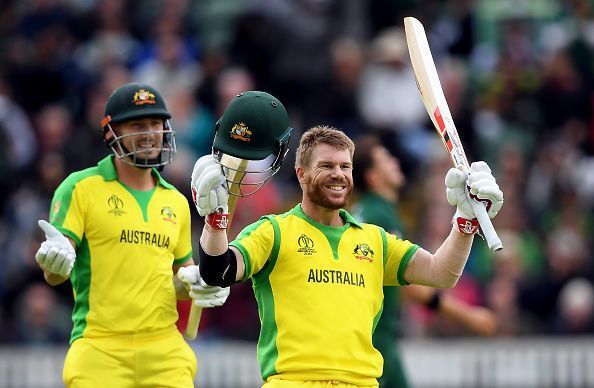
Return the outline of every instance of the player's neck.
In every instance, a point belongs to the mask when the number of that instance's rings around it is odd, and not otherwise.
[[[156,186],[156,181],[152,174],[152,169],[143,169],[130,165],[115,157],[114,162],[118,177],[118,180],[128,187],[129,187],[135,190],[144,191],[152,190]]]
[[[340,216],[340,209],[331,209],[321,206],[317,205],[304,197],[301,205],[303,213],[310,218],[315,221],[324,225],[335,227],[339,227],[344,225],[344,220]]]

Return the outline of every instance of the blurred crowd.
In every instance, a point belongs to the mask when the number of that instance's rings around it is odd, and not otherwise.
[[[101,142],[100,122],[108,95],[121,84],[132,81],[148,82],[162,91],[173,115],[172,125],[177,134],[178,153],[175,162],[164,170],[164,176],[189,198],[189,178],[194,160],[210,151],[214,123],[232,97],[245,90],[266,90],[286,105],[293,128],[292,149],[280,173],[254,196],[240,199],[232,235],[263,214],[288,210],[301,198],[292,167],[295,145],[302,131],[315,124],[335,125],[351,136],[374,132],[399,159],[408,179],[401,206],[408,239],[434,251],[450,229],[453,210],[446,202],[443,179],[451,164],[421,102],[412,73],[402,26],[403,16],[415,16],[424,23],[444,90],[470,160],[486,160],[492,167],[505,195],[505,206],[494,222],[505,248],[497,253],[489,252],[484,241],[477,237],[463,278],[451,292],[470,303],[488,306],[499,316],[499,336],[594,334],[594,91],[594,4],[588,0],[521,2],[506,0],[195,0],[3,0],[0,9],[0,343],[65,343],[69,337],[72,291],[67,283],[54,288],[47,286],[33,256],[43,238],[36,221],[48,217],[51,197],[58,184],[71,172],[94,165],[110,151]],[[235,285],[226,306],[204,313],[202,336],[256,340],[260,321],[250,284]],[[408,336],[448,336],[469,334],[417,306],[404,306],[402,330]],[[194,211],[193,234],[196,245],[203,225]]]

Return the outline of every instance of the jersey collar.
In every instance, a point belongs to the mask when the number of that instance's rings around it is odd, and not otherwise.
[[[108,155],[98,163],[99,172],[105,181],[117,180],[117,172],[113,163],[114,155]],[[158,180],[158,184],[168,189],[174,189],[174,186],[164,180],[156,169],[152,167],[152,175]]]
[[[355,226],[359,228],[362,228],[362,223],[360,222],[356,219],[344,209],[340,209],[339,213],[341,218],[348,224],[354,225]],[[301,218],[309,220],[311,220],[303,211],[301,206],[301,202],[298,205],[294,207],[291,211],[292,212]]]

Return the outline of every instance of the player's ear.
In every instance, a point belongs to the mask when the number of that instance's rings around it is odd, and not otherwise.
[[[299,182],[301,184],[305,183],[305,173],[304,169],[300,166],[296,166],[298,167],[295,167],[296,174]]]

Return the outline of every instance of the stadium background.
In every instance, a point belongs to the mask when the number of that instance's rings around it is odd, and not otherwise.
[[[122,83],[142,80],[159,88],[167,98],[179,147],[176,162],[165,169],[165,176],[189,197],[189,174],[194,160],[209,151],[213,126],[229,99],[245,89],[267,90],[286,104],[294,133],[292,151],[302,130],[319,123],[337,126],[352,136],[375,131],[400,159],[409,181],[401,199],[408,238],[434,250],[448,231],[452,211],[443,195],[443,178],[450,164],[431,126],[415,86],[401,29],[403,16],[415,16],[424,23],[450,107],[470,159],[489,161],[504,191],[506,204],[494,222],[506,249],[494,255],[477,239],[463,278],[452,292],[470,303],[486,305],[495,311],[501,323],[494,339],[479,339],[417,306],[405,306],[402,315],[403,350],[412,381],[419,386],[594,386],[593,208],[594,204],[594,93],[594,3],[590,0],[199,0],[136,0],[3,0],[0,9],[0,387],[60,387],[61,366],[70,328],[71,291],[68,286],[47,287],[33,257],[42,237],[35,220],[47,217],[52,191],[70,172],[95,164],[108,150],[101,144],[99,123],[108,94]],[[235,286],[226,306],[205,313],[197,342],[193,344],[199,359],[199,379],[205,387],[258,386],[255,347],[259,324],[250,284]],[[277,177],[255,196],[240,201],[233,233],[262,214],[286,210],[300,198],[290,158]],[[197,216],[192,223],[196,242],[202,225]],[[221,368],[230,362],[237,366],[237,373]]]

